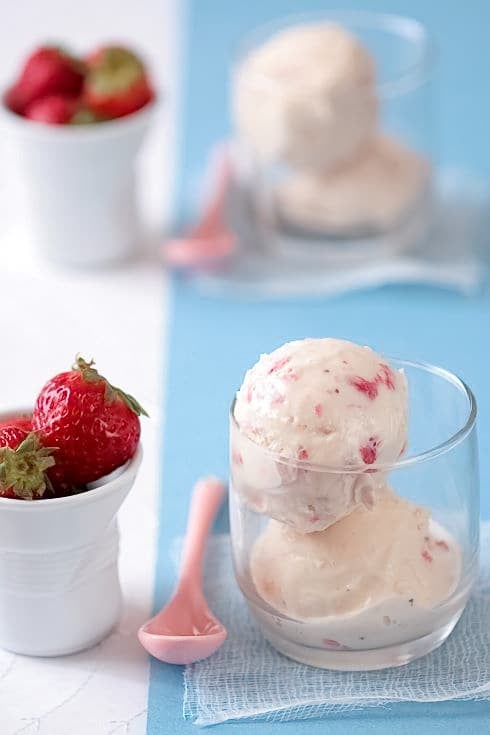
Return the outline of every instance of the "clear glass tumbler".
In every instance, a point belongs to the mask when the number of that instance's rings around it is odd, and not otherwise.
[[[325,467],[281,457],[254,443],[241,432],[231,411],[230,442],[230,520],[234,564],[237,581],[254,618],[271,644],[290,658],[315,666],[341,670],[368,670],[402,665],[432,651],[445,641],[461,616],[478,572],[479,532],[479,489],[475,399],[470,389],[458,377],[438,367],[393,359],[392,365],[405,371],[409,386],[409,438],[406,452],[394,465],[368,467]],[[325,511],[328,494],[339,490],[352,494],[373,493],[373,509],[353,512],[323,531],[308,533],[298,531],[309,517],[314,521]]]
[[[433,145],[434,141],[432,95],[433,44],[425,27],[416,20],[382,13],[357,11],[332,11],[289,17],[262,27],[245,38],[238,51],[231,75],[231,101],[236,143],[234,148],[236,173],[249,197],[266,248],[293,259],[315,258],[327,261],[339,258],[357,260],[407,249],[424,240],[433,220]],[[286,30],[334,24],[350,32],[371,55],[375,70],[372,93],[366,95],[363,77],[370,74],[360,66],[356,86],[348,77],[352,70],[340,71],[334,88],[329,79],[329,68],[337,63],[337,57],[311,60],[309,71],[304,68],[309,46],[283,51],[270,51],[257,62],[265,44]],[[347,144],[341,128],[352,131],[353,141],[363,141],[334,161],[338,147]],[[355,129],[359,120],[366,118],[365,131]],[[317,71],[321,62],[326,70],[324,78]]]

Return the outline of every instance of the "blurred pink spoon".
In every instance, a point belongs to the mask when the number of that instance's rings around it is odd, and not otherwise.
[[[222,645],[227,635],[226,629],[211,612],[205,599],[202,588],[202,566],[205,544],[213,521],[225,495],[225,488],[222,482],[212,476],[198,481],[194,489],[190,508],[180,575],[177,587],[169,603],[151,619],[139,628],[138,635],[139,641],[150,654],[161,661],[174,664],[187,664],[208,657]]]
[[[172,267],[183,268],[199,268],[229,256],[234,250],[236,240],[235,236],[227,226],[224,219],[224,210],[227,192],[231,179],[231,165],[228,153],[225,147],[221,147],[214,154],[212,165],[214,169],[214,182],[212,192],[198,223],[186,236],[169,240],[163,247],[163,257],[166,263]]]

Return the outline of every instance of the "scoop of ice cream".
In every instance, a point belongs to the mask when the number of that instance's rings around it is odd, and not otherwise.
[[[392,463],[403,453],[407,436],[407,396],[406,379],[402,372],[392,369],[380,355],[370,349],[342,340],[326,338],[290,342],[262,358],[247,373],[236,398],[231,436],[232,481],[235,489],[252,509],[289,524],[304,532],[323,530],[361,504],[369,508],[374,504],[377,487],[384,482],[383,472],[376,467]]]
[[[373,133],[377,119],[377,105],[374,61],[369,53],[353,35],[337,25],[328,23],[292,27],[279,32],[246,56],[237,70],[234,87],[234,116],[239,133],[261,159],[286,161],[304,168],[322,169],[352,156]]]
[[[276,199],[279,216],[282,221],[310,230],[333,233],[364,233],[386,231],[394,226],[420,202],[427,197],[430,178],[430,168],[427,161],[395,140],[384,136],[378,136],[361,149],[351,160],[324,172],[296,172],[291,174],[278,186]]]
[[[374,504],[377,488],[384,483],[384,473],[374,471],[366,473],[332,472],[315,468],[307,469],[307,464],[283,461],[271,455],[260,446],[247,438],[233,422],[231,432],[231,465],[230,472],[232,486],[242,500],[252,510],[288,524],[300,531],[307,533],[323,530],[361,504],[369,508]]]
[[[460,560],[459,550],[449,536],[430,523],[428,513],[420,507],[403,499],[385,486],[371,512],[361,507],[321,533],[303,534],[275,521],[270,521],[265,531],[256,541],[251,558],[251,573],[258,594],[275,609],[298,619],[359,614],[372,608],[382,620],[388,609],[381,605],[394,600],[404,600],[408,612],[413,608],[431,608],[446,599],[454,589],[459,576]]]
[[[391,368],[383,357],[371,349],[340,339],[325,338],[299,340],[285,344],[271,353],[262,355],[257,363],[247,372],[236,398],[234,416],[242,432],[256,443],[281,456],[339,469],[368,465],[392,463],[400,456],[407,438],[407,388],[404,373]]]

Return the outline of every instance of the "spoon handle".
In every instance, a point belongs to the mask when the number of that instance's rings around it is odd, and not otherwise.
[[[201,581],[203,555],[206,541],[212,524],[225,495],[225,487],[221,481],[214,477],[208,477],[197,482],[194,488],[190,507],[184,549],[182,559],[179,587],[190,582],[194,584]]]
[[[198,223],[193,232],[194,237],[203,231],[206,231],[218,225],[223,213],[225,200],[231,177],[231,163],[229,158],[229,154],[225,146],[221,146],[214,151],[211,163],[211,168],[213,172],[213,180],[210,186],[210,192],[209,197],[205,204]]]

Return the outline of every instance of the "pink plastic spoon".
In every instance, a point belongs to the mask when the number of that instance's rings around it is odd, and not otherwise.
[[[160,612],[141,627],[138,632],[139,641],[149,653],[159,660],[175,664],[185,664],[206,658],[216,651],[225,641],[227,634],[226,628],[216,618],[209,609],[202,590],[202,563],[206,541],[213,521],[225,495],[224,484],[215,478],[211,477],[198,481],[194,489],[191,503],[179,581],[177,587],[171,600]]]
[[[215,152],[212,163],[214,171],[214,179],[213,190],[209,200],[198,223],[186,236],[170,240],[163,246],[163,257],[167,264],[173,267],[184,268],[197,268],[210,265],[230,255],[234,250],[236,238],[226,224],[224,218],[224,209],[227,191],[231,180],[231,163],[226,148],[222,147]]]

